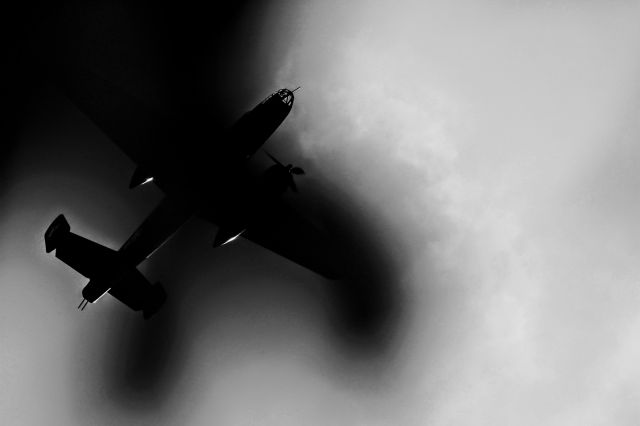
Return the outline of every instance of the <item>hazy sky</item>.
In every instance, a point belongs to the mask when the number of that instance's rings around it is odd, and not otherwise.
[[[263,92],[282,86],[302,86],[292,112],[280,132],[299,142],[299,152],[310,176],[345,185],[381,222],[378,231],[396,244],[385,249],[403,271],[393,278],[404,293],[403,321],[388,354],[358,358],[332,343],[324,309],[317,303],[323,280],[244,242],[226,252],[210,251],[210,228],[193,221],[146,268],[147,275],[172,281],[214,280],[227,283],[204,294],[188,290],[169,308],[182,321],[145,324],[111,298],[81,314],[75,311],[84,280],[43,250],[42,232],[59,211],[65,211],[74,231],[115,247],[122,242],[161,196],[156,189],[126,190],[132,165],[73,105],[54,92],[29,116],[31,125],[22,132],[9,172],[9,191],[3,196],[0,227],[0,424],[141,424],[548,425],[636,425],[640,416],[640,310],[640,228],[635,224],[640,216],[640,1],[392,1],[275,3],[250,29],[255,50],[273,52]],[[133,354],[126,348],[138,339],[149,347]],[[186,276],[169,264],[181,264],[196,272]],[[62,165],[51,161],[53,155],[66,159]],[[269,290],[246,284],[253,279]],[[137,364],[146,358],[153,367]]]

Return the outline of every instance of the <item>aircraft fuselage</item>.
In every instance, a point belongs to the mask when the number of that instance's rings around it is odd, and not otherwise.
[[[288,89],[280,89],[272,94],[251,110],[244,114],[231,128],[224,143],[224,149],[229,155],[230,160],[240,161],[248,159],[259,149],[281,124],[287,116],[292,108],[294,97],[292,92]]]

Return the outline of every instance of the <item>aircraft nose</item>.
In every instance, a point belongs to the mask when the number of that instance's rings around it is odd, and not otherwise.
[[[277,93],[281,101],[282,102],[286,105],[290,107],[292,106],[294,99],[293,91],[289,90],[290,89],[282,88],[284,89],[280,89]]]

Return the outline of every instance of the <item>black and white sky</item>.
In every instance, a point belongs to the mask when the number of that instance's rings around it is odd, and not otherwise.
[[[20,10],[16,66],[9,100],[15,112],[3,153],[0,208],[0,423],[9,425],[72,424],[479,425],[636,425],[640,419],[640,262],[640,1],[525,1],[505,0],[411,1],[306,1],[220,7],[144,7],[110,2],[45,7],[45,12]],[[47,79],[59,57],[70,55],[84,65],[96,68],[147,102],[201,115],[221,129],[276,88],[300,86],[291,115],[266,146],[308,172],[299,182],[302,200],[316,193],[345,207],[385,265],[373,269],[372,292],[394,299],[394,308],[377,326],[375,343],[359,341],[334,315],[325,280],[245,241],[213,251],[210,246],[215,228],[195,219],[141,268],[152,281],[163,281],[171,300],[158,318],[146,323],[112,298],[76,312],[85,279],[44,251],[43,232],[57,213],[64,212],[76,232],[117,249],[162,196],[149,185],[131,192],[127,187],[134,164]]]

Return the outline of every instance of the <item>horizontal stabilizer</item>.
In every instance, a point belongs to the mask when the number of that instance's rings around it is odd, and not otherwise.
[[[124,266],[117,252],[111,249],[74,233],[70,231],[69,225],[61,214],[52,224],[45,235],[45,243],[47,251],[56,250],[55,256],[84,276],[90,279],[99,278],[103,281],[107,281],[113,278]]]
[[[70,230],[70,226],[63,214],[59,214],[49,227],[45,233],[45,248],[47,253],[49,253],[55,249],[58,243]]]
[[[92,280],[82,289],[82,295],[85,300],[91,303],[94,303],[110,290],[111,284],[107,282],[99,280]]]
[[[109,291],[110,294],[134,311],[138,311],[142,310],[143,316],[146,320],[154,315],[162,306],[167,298],[166,293],[163,287],[160,283],[153,285],[150,283],[135,269],[135,273],[127,277],[125,281],[113,287]]]

